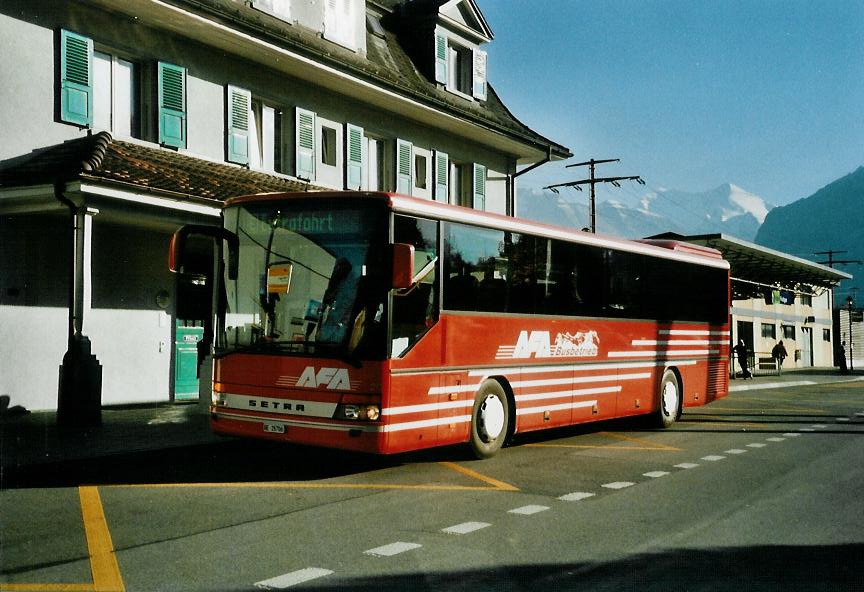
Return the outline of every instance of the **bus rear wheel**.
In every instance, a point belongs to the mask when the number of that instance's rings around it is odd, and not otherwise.
[[[487,380],[481,386],[475,398],[472,414],[470,445],[476,457],[480,459],[486,459],[494,456],[503,445],[509,432],[510,424],[510,408],[506,394],[500,383],[494,380]]]
[[[659,428],[668,428],[672,426],[679,417],[681,406],[681,388],[675,372],[669,369],[664,372],[660,385],[659,394],[659,407],[656,413],[656,423]]]

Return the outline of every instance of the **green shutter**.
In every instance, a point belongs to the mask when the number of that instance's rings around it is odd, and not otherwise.
[[[479,210],[485,210],[486,192],[486,167],[475,163],[473,166],[473,208]]]
[[[159,142],[164,145],[180,148],[186,148],[187,144],[186,76],[186,68],[162,62],[158,62],[158,101],[159,123]]]
[[[227,150],[227,161],[238,164],[249,164],[249,122],[251,99],[251,91],[228,85],[226,97],[227,136],[226,140]]]
[[[449,155],[443,152],[436,151],[434,161],[434,200],[447,203],[449,202]]]
[[[411,195],[413,182],[412,175],[412,157],[413,147],[411,143],[397,139],[397,160],[396,165],[397,179],[396,192],[406,195]]]
[[[447,38],[443,34],[435,32],[435,81],[446,85],[448,80],[448,62],[447,58],[448,48]]]
[[[297,108],[296,113],[296,168],[295,175],[299,178],[310,180],[315,180],[315,113],[313,112]]]
[[[364,184],[363,174],[364,170],[363,163],[363,146],[364,132],[363,128],[350,124],[346,124],[346,189],[362,189]]]
[[[93,120],[93,40],[65,30],[60,30],[60,119],[65,122],[83,126],[92,126]]]

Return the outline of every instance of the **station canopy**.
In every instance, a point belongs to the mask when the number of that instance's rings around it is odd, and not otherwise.
[[[686,236],[675,233],[665,233],[648,238],[655,239],[677,240],[713,248],[721,252],[724,259],[730,263],[731,269],[733,299],[744,299],[764,297],[766,290],[782,289],[805,294],[819,294],[838,285],[841,280],[853,278],[850,274],[804,259],[781,252],[725,234],[709,234]]]

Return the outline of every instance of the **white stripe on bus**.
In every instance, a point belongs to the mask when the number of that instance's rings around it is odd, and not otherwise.
[[[456,416],[409,422],[386,425],[382,427],[382,431],[387,433],[414,429],[418,429],[458,423],[467,423],[471,421],[471,415],[464,415],[462,416]]]
[[[522,373],[520,374],[539,373],[570,372],[581,372],[599,370],[622,370],[643,368],[664,367],[669,363],[665,360],[650,361],[616,362],[576,364],[549,366],[539,366],[494,367],[467,371],[470,377],[481,377],[485,378],[491,375]],[[676,366],[697,365],[697,360],[674,361]],[[441,387],[441,393],[449,391],[445,387]]]
[[[688,336],[728,336],[732,333],[728,331],[719,331],[697,330],[666,329],[664,330],[659,330],[658,333],[665,335]]]
[[[614,386],[610,387],[602,387],[586,389],[577,389],[566,391],[549,392],[519,395],[515,396],[516,402],[543,400],[576,396],[581,396],[614,393],[620,392],[624,388],[620,386]]]
[[[679,350],[657,351],[625,351],[609,352],[608,356],[611,358],[618,357],[630,357],[653,356],[657,356],[661,355],[668,356],[696,356],[716,354],[720,351],[718,350]]]
[[[704,340],[700,339],[686,340],[653,340],[642,339],[631,341],[631,345],[636,346],[676,345],[720,345],[727,344],[729,341],[721,340]]]
[[[596,405],[598,401],[594,400],[595,401],[583,401],[547,406],[533,407],[529,408],[517,409],[516,415],[518,416],[542,413],[554,411],[567,410],[581,408],[592,407]]]
[[[438,403],[413,405],[407,406],[393,407],[382,409],[381,414],[388,416],[408,414],[419,413],[438,410],[460,408],[473,406],[474,401],[472,400],[453,401],[449,401]]]

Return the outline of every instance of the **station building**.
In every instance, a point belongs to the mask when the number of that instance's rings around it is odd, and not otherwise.
[[[0,307],[0,394],[31,410],[57,409],[63,359],[87,360],[100,369],[103,405],[161,402],[197,397],[195,345],[206,313],[207,287],[178,280],[167,269],[167,248],[172,232],[185,223],[219,225],[220,206],[229,197],[257,192],[338,189],[386,190],[511,215],[516,209],[517,177],[529,167],[572,156],[568,149],[524,125],[506,108],[486,76],[504,64],[491,64],[486,50],[494,35],[474,0],[30,0],[4,0],[0,5],[0,46],[2,50],[0,101]]]

